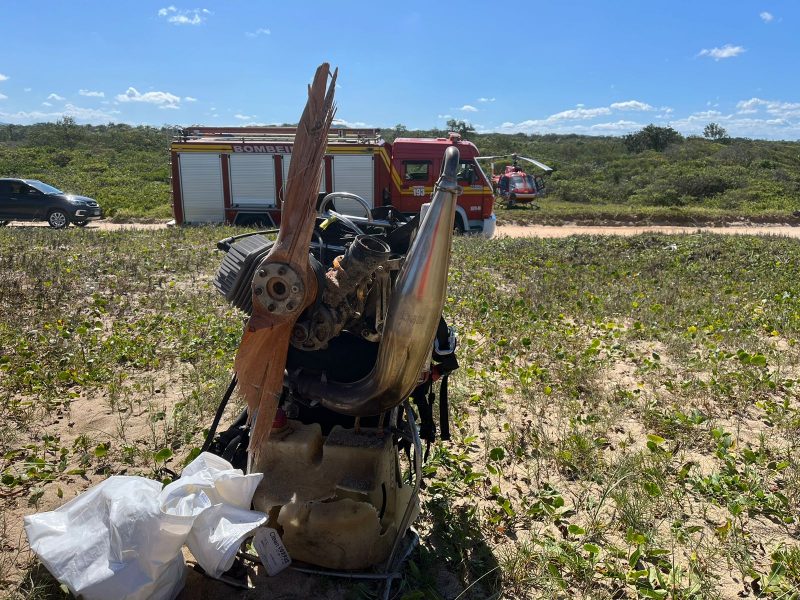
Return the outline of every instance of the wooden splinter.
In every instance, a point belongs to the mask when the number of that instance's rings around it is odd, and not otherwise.
[[[261,452],[270,433],[283,387],[283,379],[291,333],[299,316],[317,297],[317,280],[309,264],[308,249],[313,231],[321,171],[330,128],[335,111],[333,100],[338,69],[331,76],[329,65],[324,63],[318,67],[308,91],[309,97],[297,128],[281,213],[281,224],[276,242],[256,270],[253,285],[253,310],[244,332],[235,360],[235,368],[240,392],[246,399],[251,430],[248,450],[250,470],[257,467]]]

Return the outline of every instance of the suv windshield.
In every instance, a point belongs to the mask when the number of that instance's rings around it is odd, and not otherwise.
[[[45,194],[63,194],[64,192],[54,187],[37,180],[25,180],[26,183],[32,187],[33,187]]]

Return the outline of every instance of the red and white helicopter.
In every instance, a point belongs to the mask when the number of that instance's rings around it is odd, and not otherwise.
[[[480,156],[475,159],[491,161],[492,180],[496,197],[504,201],[507,208],[511,208],[517,204],[532,203],[535,198],[544,196],[546,189],[544,179],[542,175],[526,173],[519,165],[520,160],[526,161],[541,169],[546,175],[552,172],[553,168],[535,159],[513,153],[508,155]],[[504,172],[499,174],[494,174],[494,160],[512,158],[512,164],[506,166]],[[534,204],[532,206],[536,209],[540,208]]]

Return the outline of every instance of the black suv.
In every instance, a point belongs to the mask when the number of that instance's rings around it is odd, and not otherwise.
[[[91,198],[67,194],[56,188],[37,180],[5,178],[0,180],[0,225],[5,225],[10,221],[25,220],[32,221],[46,220],[54,229],[61,229],[72,223],[80,227],[87,225],[89,221],[102,218],[102,211],[97,202]]]

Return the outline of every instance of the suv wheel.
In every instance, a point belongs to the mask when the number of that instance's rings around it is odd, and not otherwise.
[[[48,218],[48,222],[50,226],[55,229],[63,229],[69,224],[69,220],[65,212],[61,210],[54,210],[49,213]]]

